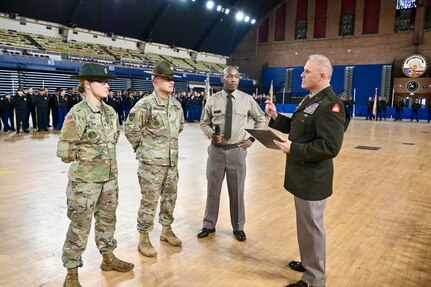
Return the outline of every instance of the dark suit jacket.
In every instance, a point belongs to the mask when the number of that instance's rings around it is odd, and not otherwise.
[[[300,104],[296,110],[290,118],[279,114],[275,121],[271,119],[269,126],[282,132],[289,133],[289,140],[292,141],[290,154],[287,157],[285,179],[284,187],[295,196],[304,200],[322,200],[328,197],[332,194],[333,172],[333,164],[332,160],[340,151],[342,144],[344,132],[348,125],[349,120],[346,114],[344,106],[331,87],[328,87],[323,90],[311,98]]]

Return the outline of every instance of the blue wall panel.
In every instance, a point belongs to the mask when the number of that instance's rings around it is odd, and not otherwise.
[[[344,75],[345,67],[347,66],[334,66],[333,71],[333,73],[331,79],[331,84],[335,93],[339,94],[340,93],[344,90]]]
[[[304,69],[302,68],[304,67],[295,67],[293,68],[292,79],[292,93],[295,94],[308,94],[308,91],[304,89],[301,88],[301,86],[302,80],[301,75]]]
[[[366,106],[368,97],[374,97],[376,87],[378,90],[378,96],[380,93],[381,84],[382,76],[382,65],[361,65],[359,66],[355,66],[353,70],[353,87],[356,91],[356,100],[355,102],[356,106]]]
[[[365,106],[369,96],[374,96],[375,88],[378,88],[378,94],[380,94],[380,90],[382,78],[382,70],[383,64],[376,65],[355,65],[353,71],[353,89],[356,89],[356,106]],[[346,66],[334,66],[333,75],[332,74],[331,84],[336,93],[341,93],[344,88],[344,73]],[[301,96],[306,94],[309,92],[301,88],[301,74],[303,71],[303,67],[293,67],[292,86],[292,94],[295,96]],[[271,79],[277,79],[282,74],[284,78],[286,68],[266,68],[263,72],[263,81],[264,87],[269,87]]]
[[[263,70],[263,83],[262,87],[264,91],[268,91],[270,87],[271,81],[273,79],[273,83],[274,89],[278,89],[283,86],[284,86],[285,80],[286,74],[285,76],[286,71],[286,67],[270,67],[272,68],[267,68]]]

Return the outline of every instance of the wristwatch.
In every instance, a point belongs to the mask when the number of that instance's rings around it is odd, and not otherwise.
[[[248,138],[252,141],[250,142],[255,142],[255,138],[251,136]]]

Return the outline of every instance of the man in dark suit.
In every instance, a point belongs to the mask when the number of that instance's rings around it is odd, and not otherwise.
[[[411,107],[412,109],[411,117],[411,121],[413,121],[413,119],[416,119],[417,122],[419,122],[419,110],[421,106],[417,98],[416,98],[414,103],[413,103]]]
[[[46,89],[44,88],[40,88],[38,94],[39,95],[34,96],[33,99],[33,104],[36,108],[38,123],[37,122],[38,132],[40,132],[41,130],[48,131],[49,115],[49,98],[47,94],[46,93]]]
[[[322,287],[326,285],[325,263],[326,259],[326,236],[323,224],[323,214],[327,198],[332,194],[333,174],[333,164],[332,160],[340,151],[344,133],[349,121],[342,103],[335,93],[330,85],[330,81],[333,69],[329,59],[321,55],[311,55],[304,68],[301,87],[310,91],[294,112],[291,118],[277,114],[275,105],[268,100],[265,110],[267,114],[271,116],[269,126],[285,133],[289,133],[288,139],[275,142],[287,157],[284,188],[294,195],[296,213],[298,244],[302,262],[290,262],[291,268],[300,271],[305,271],[300,281],[286,286],[291,287]]]
[[[12,100],[12,103],[15,109],[16,119],[16,133],[19,134],[22,127],[22,130],[26,133],[28,133],[28,122],[26,118],[27,110],[27,99],[22,88],[19,88],[16,93]]]
[[[402,121],[402,115],[403,109],[405,105],[403,101],[399,96],[396,102],[395,100],[394,106],[395,108],[395,117],[394,121]]]

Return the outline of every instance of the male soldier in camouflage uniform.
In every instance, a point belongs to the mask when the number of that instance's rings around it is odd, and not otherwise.
[[[57,149],[57,155],[65,163],[73,162],[69,170],[69,181],[67,189],[67,214],[71,222],[65,240],[62,257],[63,265],[69,270],[63,286],[72,287],[81,286],[78,279],[77,267],[82,267],[82,254],[85,250],[93,214],[95,218],[95,234],[96,244],[103,257],[101,269],[105,271],[115,270],[121,272],[131,271],[135,265],[120,260],[112,254],[118,243],[113,237],[116,223],[116,210],[118,203],[118,173],[116,159],[116,145],[119,135],[119,126],[116,112],[100,99],[108,97],[109,86],[106,79],[116,79],[113,75],[108,74],[105,67],[99,64],[87,63],[82,66],[78,75],[72,77],[80,79],[79,92],[85,94],[83,101],[75,105],[66,116],[63,124]]]
[[[126,122],[125,133],[136,154],[136,159],[139,160],[138,176],[142,197],[138,215],[138,223],[137,228],[140,234],[138,249],[144,256],[153,257],[158,254],[149,240],[149,233],[152,229],[156,208],[160,197],[160,205],[159,222],[162,226],[160,240],[168,242],[171,246],[181,246],[182,242],[172,231],[171,226],[174,219],[173,214],[177,196],[178,166],[178,134],[183,130],[184,118],[181,104],[169,95],[173,92],[174,80],[173,67],[166,61],[162,61],[153,67],[152,77],[154,92],[150,95],[139,100],[131,110]]]

